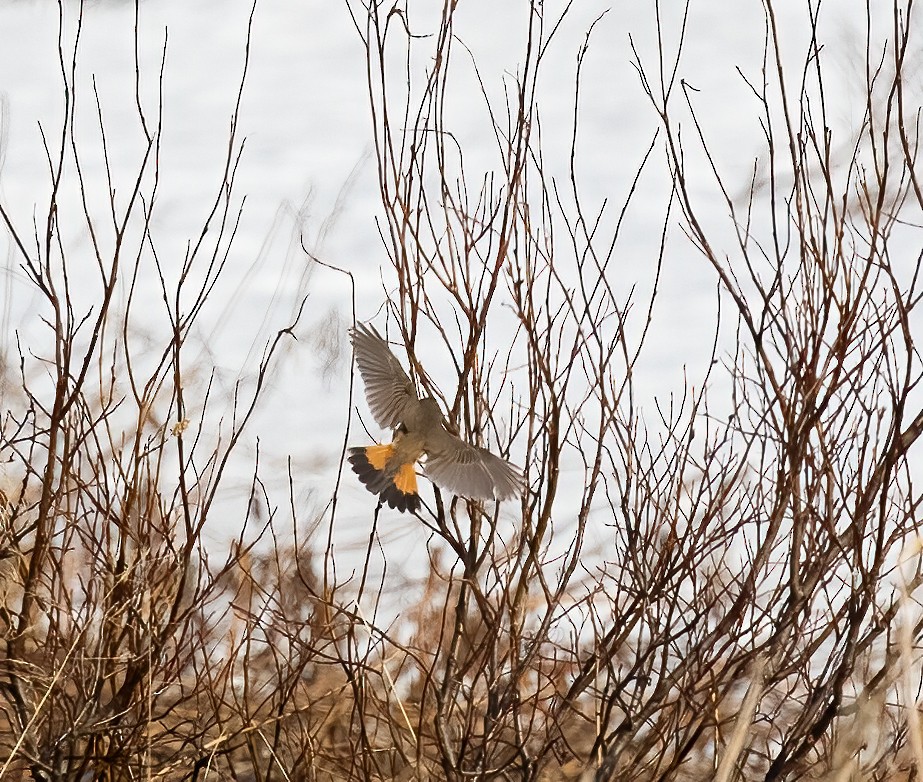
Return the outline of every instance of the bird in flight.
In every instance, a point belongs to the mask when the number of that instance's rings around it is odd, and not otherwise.
[[[371,326],[360,324],[349,331],[357,366],[364,382],[368,404],[373,417],[380,427],[395,430],[392,443],[350,448],[348,458],[360,481],[383,502],[400,511],[416,512],[420,505],[415,466],[424,455],[423,473],[440,488],[462,497],[499,501],[521,496],[525,486],[523,475],[518,467],[480,447],[468,443],[448,431],[438,401],[432,397],[418,398],[413,383],[381,335]]]

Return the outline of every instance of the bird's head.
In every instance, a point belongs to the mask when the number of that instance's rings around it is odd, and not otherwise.
[[[441,408],[437,400],[430,396],[428,396],[420,400],[420,402],[424,416],[427,420],[435,422],[442,422],[443,418]]]

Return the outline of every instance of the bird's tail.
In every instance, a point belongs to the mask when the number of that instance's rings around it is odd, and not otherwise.
[[[418,511],[420,504],[414,463],[393,464],[393,457],[396,450],[393,443],[389,444],[350,448],[348,459],[359,479],[371,492],[379,495],[382,501],[402,512],[409,510],[413,512]]]

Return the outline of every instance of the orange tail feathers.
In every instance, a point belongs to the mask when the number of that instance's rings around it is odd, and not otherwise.
[[[413,463],[402,464],[395,469],[388,463],[395,452],[394,444],[350,448],[348,459],[359,479],[371,492],[379,495],[382,501],[401,512],[408,510],[415,512],[419,509],[420,503],[415,472]]]
[[[386,444],[382,445],[374,445],[359,449],[353,449],[353,451],[363,451],[371,467],[378,471],[383,471],[386,467],[388,462],[395,452],[395,448],[393,444]]]

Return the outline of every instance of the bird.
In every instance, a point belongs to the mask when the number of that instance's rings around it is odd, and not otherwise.
[[[389,443],[350,448],[348,459],[360,482],[382,502],[401,512],[418,512],[421,503],[415,466],[423,458],[423,474],[442,489],[464,498],[503,501],[521,496],[525,488],[523,473],[517,466],[485,449],[466,442],[448,430],[438,401],[431,396],[418,397],[413,383],[385,340],[373,326],[360,323],[349,331],[357,366],[364,384],[368,405],[375,422],[384,429],[393,429],[393,440]]]

